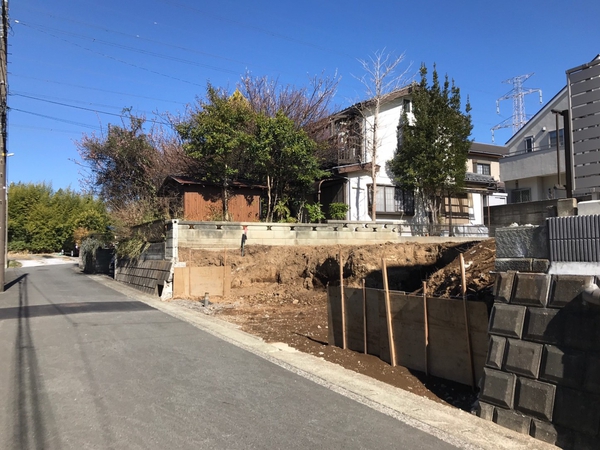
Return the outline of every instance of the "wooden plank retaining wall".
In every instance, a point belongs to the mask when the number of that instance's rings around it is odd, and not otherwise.
[[[425,311],[423,296],[390,291],[390,302],[392,328],[397,364],[408,368],[425,372],[438,377],[469,385],[472,383],[471,366],[465,328],[464,306],[461,300],[432,297],[427,297],[428,343],[426,347]],[[382,289],[365,289],[366,308],[366,339],[367,353],[378,357],[391,364],[386,316],[385,295]],[[479,302],[468,302],[469,327],[476,381],[482,376],[488,347],[488,316],[486,304]],[[363,304],[363,289],[344,287],[345,315],[347,348],[361,353],[365,352]],[[330,345],[343,347],[342,310],[339,286],[330,286],[328,290],[328,325]]]

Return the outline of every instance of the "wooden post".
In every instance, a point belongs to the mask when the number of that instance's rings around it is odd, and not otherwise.
[[[461,287],[463,302],[466,333],[467,348],[470,365],[470,371],[473,391],[476,389],[476,383],[475,376],[474,363],[471,345],[470,329],[469,322],[468,309],[468,305],[466,291],[466,279],[464,258],[463,254],[460,254],[460,263],[461,275],[462,289]]]
[[[367,343],[367,320],[366,297],[366,291],[365,280],[363,277],[362,282],[363,305],[363,327],[364,349],[364,354],[368,354]]]
[[[228,249],[224,248],[224,265],[223,274],[222,291],[222,295],[224,298],[226,289],[225,290],[225,285],[227,277],[227,268],[226,264],[227,258],[227,250]]]
[[[347,342],[346,321],[346,317],[344,292],[343,273],[343,265],[342,252],[340,247],[339,252],[339,256],[340,278],[340,289],[341,303],[342,325],[343,349],[347,349]]]
[[[388,283],[387,273],[387,269],[385,257],[382,257],[382,271],[385,294],[386,319],[387,323],[388,335],[390,358],[391,363],[392,367],[396,367],[396,356],[394,340],[393,331],[389,290]]]
[[[425,372],[428,377],[429,362],[428,361],[428,344],[429,332],[428,321],[427,298],[427,282],[423,280],[423,294],[424,316],[424,328],[425,350]]]

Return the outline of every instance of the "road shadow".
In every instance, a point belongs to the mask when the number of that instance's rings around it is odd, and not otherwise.
[[[36,317],[79,314],[86,313],[123,312],[156,310],[154,308],[138,301],[113,301],[109,302],[85,302],[63,303],[54,303],[42,305],[19,305],[18,307],[4,308],[0,308],[0,320],[19,319],[25,314],[27,318]]]
[[[11,282],[9,287],[18,286],[19,305],[16,309],[16,320],[17,318],[13,377],[14,383],[12,425],[13,433],[12,440],[13,448],[29,448],[44,449],[61,448],[60,439],[57,435],[50,403],[47,399],[40,372],[39,364],[30,324],[28,288],[28,275],[24,274]]]

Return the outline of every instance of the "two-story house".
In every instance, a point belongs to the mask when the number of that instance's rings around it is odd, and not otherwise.
[[[600,55],[590,62],[567,71],[567,85],[521,128],[507,143],[508,155],[501,160],[500,168],[502,179],[510,196],[509,203],[517,203],[566,197],[565,138],[571,143],[570,159],[572,196],[579,198],[600,198]],[[563,111],[568,111],[571,132],[569,136],[565,136]]]
[[[354,221],[371,221],[372,163],[377,164],[376,189],[376,217],[378,221],[397,221],[408,224],[423,224],[427,222],[427,215],[415,197],[418,193],[403,190],[395,185],[393,176],[387,168],[387,162],[393,158],[398,142],[398,126],[404,110],[411,121],[411,115],[413,86],[407,86],[386,95],[382,100],[377,120],[377,150],[376,161],[372,162],[371,151],[374,117],[373,100],[358,103],[329,117],[326,125],[332,150],[328,166],[333,175],[319,184],[318,200],[327,211],[327,205],[333,202],[341,202],[348,205],[347,219]],[[484,206],[505,203],[505,195],[500,193],[499,160],[505,151],[504,147],[474,143],[469,154],[465,190],[447,202],[442,215],[452,219],[453,224],[484,225]]]
[[[558,117],[558,131],[556,124],[557,115],[552,112],[565,110],[568,106],[568,94],[566,86],[535,114],[518,132],[514,134],[506,144],[507,154],[500,162],[500,173],[508,194],[510,203],[517,203],[565,197],[565,191],[562,187],[565,181],[564,129],[562,116]]]

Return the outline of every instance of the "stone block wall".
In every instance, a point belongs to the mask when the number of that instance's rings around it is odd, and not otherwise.
[[[162,296],[162,290],[166,283],[170,281],[171,277],[172,261],[150,260],[145,260],[141,259],[135,260],[126,260],[122,259],[117,262],[115,270],[115,278],[116,280],[127,284],[147,294]]]
[[[508,271],[531,272],[547,272],[550,265],[550,254],[548,242],[548,234],[546,224],[538,226],[525,226],[498,228],[495,233],[497,250],[495,264],[495,269],[501,272]]]
[[[600,307],[583,301],[581,294],[587,285],[599,281],[592,276],[570,275],[550,275],[539,273],[502,272],[497,274],[495,289],[495,301],[490,317],[488,354],[481,383],[479,416],[514,430],[566,449],[600,449]]]

